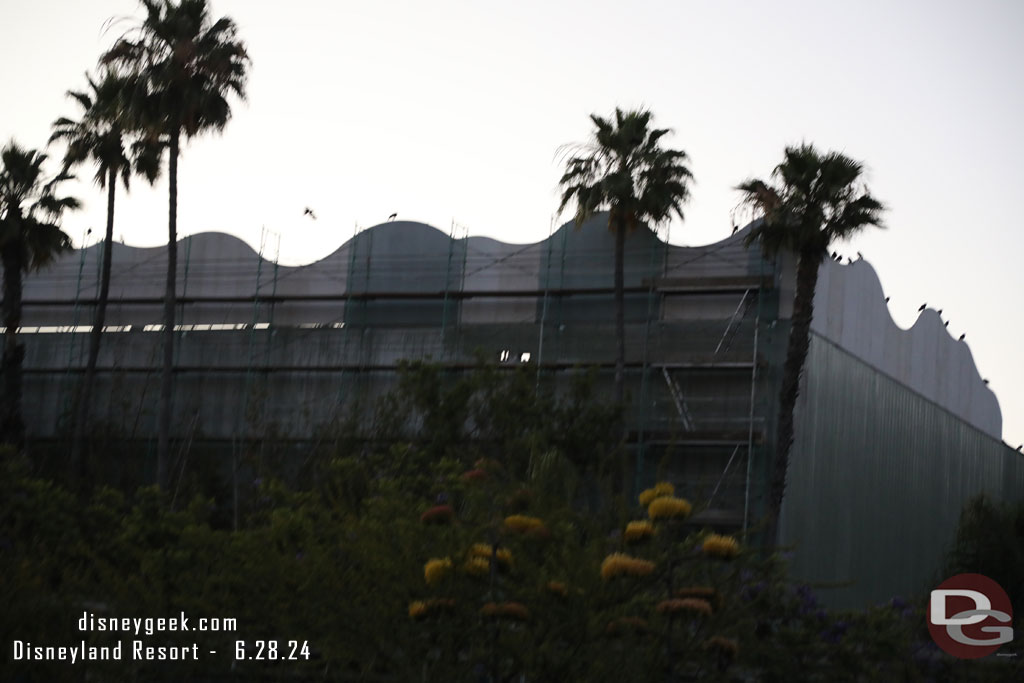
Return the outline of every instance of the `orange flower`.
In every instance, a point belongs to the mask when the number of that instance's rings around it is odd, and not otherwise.
[[[520,603],[516,602],[506,602],[500,603],[488,602],[481,608],[480,613],[485,616],[499,617],[503,617],[525,621],[529,619],[530,614],[528,609]]]
[[[658,604],[656,608],[659,613],[668,615],[677,614],[685,612],[706,616],[711,616],[712,612],[711,604],[706,600],[698,598],[675,598],[662,601]]]

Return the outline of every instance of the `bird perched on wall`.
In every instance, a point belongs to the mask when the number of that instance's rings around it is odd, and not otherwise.
[[[990,384],[989,383],[989,380],[987,379],[983,379],[983,383],[986,385]]]
[[[948,328],[949,322],[950,321],[947,321],[944,323],[944,327],[947,328]]]
[[[925,310],[927,306],[927,303],[924,303],[919,307],[918,312],[921,312]]]
[[[396,219],[397,215],[397,213],[392,213],[388,218],[388,222],[393,221]]]
[[[962,341],[961,342],[965,340],[965,333],[963,334],[961,334],[958,341]]]
[[[303,215],[307,215],[314,220],[318,219],[317,218],[315,214],[311,208],[307,207],[304,210]]]
[[[885,297],[885,302],[888,303],[889,303],[890,299],[890,297]]]

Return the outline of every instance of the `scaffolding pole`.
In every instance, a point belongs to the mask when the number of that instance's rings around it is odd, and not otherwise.
[[[547,241],[548,254],[546,259],[543,286],[543,295],[541,316],[539,328],[537,355],[537,374],[535,388],[535,393],[539,393],[543,360],[544,343],[545,329],[548,309],[550,288],[551,250],[552,239],[554,232],[554,227],[556,216],[552,214],[549,225],[549,233]]]
[[[754,419],[756,395],[759,334],[759,326],[761,317],[763,296],[757,295],[757,310],[754,325],[753,350],[751,369],[750,405],[748,418],[747,463],[744,490],[744,507],[742,531],[745,537],[748,529],[750,501],[750,487],[753,453],[753,441]],[[763,278],[764,272],[764,259],[760,260],[759,276]]]
[[[641,480],[645,466],[645,445],[649,396],[649,352],[652,318],[659,314],[654,310],[656,298],[655,284],[658,279],[654,276],[656,251],[659,244],[663,246],[663,257],[662,278],[666,275],[668,248],[671,224],[666,227],[666,239],[662,242],[656,230],[651,230],[653,238],[651,243],[650,258],[648,269],[650,284],[648,292],[648,304],[645,319],[645,329],[643,349],[643,357],[641,369],[641,382],[639,402],[641,406],[637,448],[637,461],[634,476],[634,496],[641,488],[642,484]]]

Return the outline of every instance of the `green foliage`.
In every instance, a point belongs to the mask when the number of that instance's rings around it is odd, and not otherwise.
[[[142,488],[127,496],[105,486],[77,496],[31,475],[18,461],[7,457],[0,479],[0,568],[6,615],[0,636],[43,644],[112,644],[115,634],[79,633],[75,624],[84,611],[101,616],[156,617],[178,615],[236,618],[237,633],[186,633],[183,641],[231,654],[235,639],[308,640],[314,659],[278,665],[275,672],[337,680],[443,681],[490,680],[650,681],[674,675],[676,680],[918,680],[937,671],[960,671],[956,664],[935,665],[920,610],[898,602],[862,612],[833,613],[822,608],[809,588],[790,584],[779,557],[766,557],[739,544],[737,556],[724,559],[702,550],[712,532],[686,519],[654,521],[657,533],[641,541],[623,532],[627,521],[645,519],[646,509],[633,503],[621,511],[605,504],[597,514],[577,503],[585,481],[599,481],[567,457],[569,445],[583,453],[607,453],[602,429],[566,438],[563,420],[572,405],[595,422],[605,409],[584,396],[533,396],[551,409],[526,411],[522,427],[497,415],[505,406],[528,402],[527,375],[485,373],[466,378],[440,376],[434,368],[412,367],[391,403],[408,407],[400,421],[402,438],[342,439],[352,449],[318,457],[312,486],[298,488],[270,475],[256,481],[238,530],[219,526],[215,500],[199,495],[177,506],[158,488]],[[84,663],[75,671],[92,680],[176,680],[229,674],[230,657],[226,654],[194,663]],[[652,562],[651,572],[602,578],[602,562],[613,552]],[[29,680],[60,680],[68,673],[57,664],[20,662],[15,673]],[[233,675],[245,679],[267,674],[268,662],[237,662]],[[704,599],[708,608],[664,612],[663,600]],[[180,634],[142,636],[147,645],[183,643]],[[448,558],[452,565],[426,581],[425,564]],[[407,419],[438,426],[445,439],[410,428]],[[464,405],[469,417],[460,423],[449,410]],[[474,555],[484,563],[478,574],[466,569]],[[466,440],[478,430],[492,440]],[[491,602],[504,614],[487,614]]]
[[[962,510],[954,544],[948,556],[945,578],[960,573],[979,573],[991,578],[1006,590],[1013,606],[1024,606],[1024,503],[1011,504],[997,503],[983,494],[968,501]],[[1023,625],[1022,612],[1018,611],[1014,619],[1017,626]]]

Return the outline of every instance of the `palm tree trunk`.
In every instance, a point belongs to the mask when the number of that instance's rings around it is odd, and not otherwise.
[[[614,293],[615,305],[616,343],[617,343],[614,382],[614,397],[616,405],[622,405],[624,398],[625,333],[624,320],[624,247],[626,227],[625,222],[621,217],[616,220],[613,226],[615,233]]]
[[[169,159],[169,219],[167,257],[167,273],[164,305],[163,358],[159,412],[157,463],[157,482],[162,487],[166,487],[168,483],[167,478],[173,391],[173,354],[176,293],[177,247],[176,225],[177,217],[177,171],[179,151],[180,129],[176,127],[171,135]]]
[[[789,458],[794,438],[794,412],[799,392],[799,384],[809,349],[811,320],[813,316],[814,295],[822,256],[819,251],[805,250],[799,254],[795,298],[779,400],[779,410],[776,433],[776,451],[771,474],[764,543],[765,547],[777,545],[778,539],[778,526],[785,489]]]
[[[84,440],[97,364],[109,295],[111,273],[113,228],[114,222],[116,187],[117,175],[112,167],[108,174],[107,218],[101,268],[100,291],[89,341],[89,350],[84,380],[79,389],[75,412],[71,458],[72,474],[84,477],[85,473],[83,453]]]
[[[4,268],[2,314],[5,327],[4,342],[0,372],[3,378],[2,386],[3,394],[0,398],[0,442],[12,445],[20,452],[24,448],[25,428],[22,412],[22,363],[24,356],[24,347],[18,343],[17,330],[21,326],[22,308],[22,269],[20,236],[0,250],[0,259]]]

